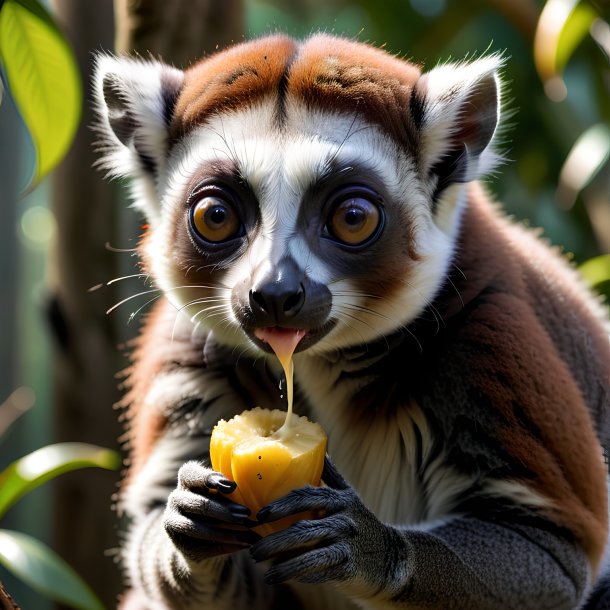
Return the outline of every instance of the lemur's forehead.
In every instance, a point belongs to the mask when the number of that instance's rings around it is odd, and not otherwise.
[[[397,154],[396,145],[382,130],[358,117],[307,108],[303,103],[287,102],[282,126],[277,126],[275,100],[267,98],[252,106],[213,117],[189,133],[176,148],[173,155],[172,190],[183,194],[208,179],[226,177],[247,183],[261,202],[281,200],[285,205],[296,205],[307,191],[325,181],[332,181],[343,174],[347,180],[350,176],[367,177],[365,182],[382,184],[390,194],[398,187],[398,175],[405,175],[405,165],[399,173],[397,163],[409,163],[408,158]]]
[[[412,89],[420,75],[419,68],[405,61],[393,57],[384,52],[360,43],[319,35],[301,44],[285,36],[274,36],[243,44],[204,60],[190,68],[185,74],[185,83],[174,108],[171,127],[171,138],[174,142],[181,139],[216,116],[255,107],[263,101],[273,108],[273,119],[280,128],[284,126],[288,116],[286,110],[291,103],[303,104],[308,109],[355,116],[377,126],[405,146],[415,148],[418,136],[418,118],[410,107]]]

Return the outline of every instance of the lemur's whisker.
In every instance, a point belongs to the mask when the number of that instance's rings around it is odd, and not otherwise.
[[[148,300],[141,306],[135,311],[131,313],[128,319],[128,323],[130,322],[137,317],[142,310],[146,308],[146,307],[160,298],[161,298],[162,294],[159,294]]]
[[[202,316],[206,318],[212,315],[213,312],[219,309],[226,311],[226,303],[220,303],[218,304],[212,304],[203,308],[198,309],[198,311],[189,318],[193,321]],[[208,304],[199,302],[193,305],[206,305]]]
[[[405,332],[411,336],[416,343],[419,349],[420,354],[423,353],[423,347],[420,341],[414,333],[410,330],[408,326],[404,326],[399,329],[403,332]]]
[[[368,328],[372,328],[370,324],[364,322],[359,318],[346,312],[342,313],[343,319],[344,324],[359,336],[361,342],[364,342],[364,337],[357,327],[357,326],[350,322],[352,321],[356,322],[359,324]]]
[[[466,275],[463,271],[458,265],[453,262],[452,261],[451,266],[459,272],[462,277],[462,278],[466,280],[468,279]]]
[[[212,289],[217,290],[219,286],[203,285],[179,285],[163,290],[159,288],[154,288],[131,295],[121,300],[106,311],[106,314],[108,314],[125,303],[135,298],[149,294],[158,293],[162,293],[167,294],[171,292],[182,290],[201,289]]]
[[[347,318],[367,327],[372,328],[371,324],[355,314],[350,312],[348,306],[338,306],[337,311],[342,317]]]
[[[199,310],[191,317],[192,322],[193,321],[202,315],[206,316],[210,315],[217,310],[221,310],[226,311],[227,307],[226,308],[226,303],[222,302],[219,304],[210,306]],[[200,304],[199,302],[194,304]]]
[[[148,276],[148,274],[142,273],[132,274],[125,276],[120,277],[104,282],[97,284],[89,288],[87,292],[93,292],[101,288],[109,286],[120,281],[135,278]]]
[[[135,274],[132,274],[112,279],[104,285],[109,286],[117,282],[126,280],[128,279],[145,277],[149,277],[149,273],[139,273]]]
[[[370,293],[367,293],[356,290],[334,290],[332,294],[336,297],[345,296],[355,298],[367,299],[374,300],[383,300],[383,296]]]
[[[197,330],[203,323],[207,321],[211,318],[219,316],[225,313],[226,309],[224,307],[222,311],[217,311],[205,316],[205,320],[200,318],[195,324],[195,330]],[[226,317],[217,321],[218,324],[226,327],[231,329],[231,321],[229,317]],[[194,322],[194,318],[191,318],[191,322]],[[198,316],[200,312],[194,315]],[[207,314],[207,310],[205,313]]]
[[[456,294],[460,300],[462,308],[466,307],[462,298],[461,294],[456,286],[449,276],[448,275],[447,280],[453,288]]]
[[[125,298],[120,301],[111,307],[106,311],[106,314],[109,314],[116,309],[122,305],[138,297],[147,295],[155,293],[162,293],[161,289],[152,289],[140,292]]]
[[[391,318],[383,313],[367,307],[361,305],[349,303],[345,303],[341,306],[349,309],[352,311],[366,314],[372,316],[377,317],[384,320],[390,320]]]
[[[105,245],[105,249],[111,252],[120,253],[128,253],[132,254],[137,253],[138,250],[136,246],[136,248],[118,248],[111,245],[110,242],[106,242]]]
[[[438,310],[433,304],[429,304],[426,309],[431,312],[437,324],[436,333],[440,332],[441,326],[446,326],[445,322],[441,314]]]

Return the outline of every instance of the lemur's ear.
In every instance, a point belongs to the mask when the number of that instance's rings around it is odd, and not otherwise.
[[[497,74],[502,65],[502,59],[498,56],[491,56],[467,63],[447,64],[437,67],[422,75],[416,85],[412,99],[412,109],[415,119],[420,125],[422,136],[421,159],[424,171],[438,175],[437,192],[449,184],[457,182],[466,182],[476,179],[493,168],[498,156],[490,145],[498,124],[500,100],[500,82]]]
[[[135,177],[154,184],[158,175],[164,171],[168,146],[168,128],[176,100],[184,79],[183,72],[157,61],[149,61],[100,55],[96,60],[94,84],[94,96],[98,114],[99,147],[102,154],[100,165],[109,170],[110,175]]]

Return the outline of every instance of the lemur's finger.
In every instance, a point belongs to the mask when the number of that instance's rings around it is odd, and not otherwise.
[[[212,489],[226,494],[231,493],[236,489],[236,483],[227,478],[221,473],[212,470],[195,461],[189,461],[180,468],[178,474],[178,481],[181,488],[186,490],[197,489]]]
[[[336,468],[332,459],[327,452],[324,461],[324,466],[322,474],[322,480],[328,487],[339,490],[348,489],[350,486]]]
[[[321,549],[316,549],[292,559],[279,563],[270,568],[265,575],[264,579],[267,584],[278,584],[291,579],[301,580],[305,579],[321,582],[327,579],[328,572],[332,570],[335,574],[342,573],[344,578],[348,576],[348,569],[340,570],[341,566],[349,567],[350,547],[344,543],[338,543]]]
[[[250,551],[253,559],[257,562],[272,558],[288,552],[303,551],[318,544],[323,544],[327,546],[329,542],[336,541],[353,536],[358,531],[354,520],[344,515],[336,515],[328,518],[301,521],[296,523],[284,530],[267,536],[253,546]]]
[[[231,529],[219,526],[205,524],[187,517],[176,512],[173,512],[164,519],[164,527],[170,537],[179,536],[186,536],[197,540],[210,541],[216,543],[244,545],[250,545],[260,540],[260,536],[254,532],[248,529]]]
[[[246,525],[251,511],[245,506],[227,500],[222,497],[212,499],[189,491],[181,490],[175,490],[170,495],[168,501],[168,508],[182,514],[197,516],[235,524]]]
[[[281,498],[270,503],[261,509],[256,516],[257,521],[264,523],[277,520],[300,512],[312,510],[315,511],[323,511],[324,514],[331,515],[347,507],[348,501],[341,493],[327,487],[305,487],[291,491]]]

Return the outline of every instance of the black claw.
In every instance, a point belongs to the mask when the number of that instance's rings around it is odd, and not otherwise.
[[[271,511],[268,507],[264,507],[257,513],[256,518],[259,523],[265,523],[266,521],[269,517]]]
[[[208,482],[210,487],[216,489],[222,493],[229,493],[233,492],[236,488],[236,482],[232,481],[221,475],[214,474],[209,476]]]

